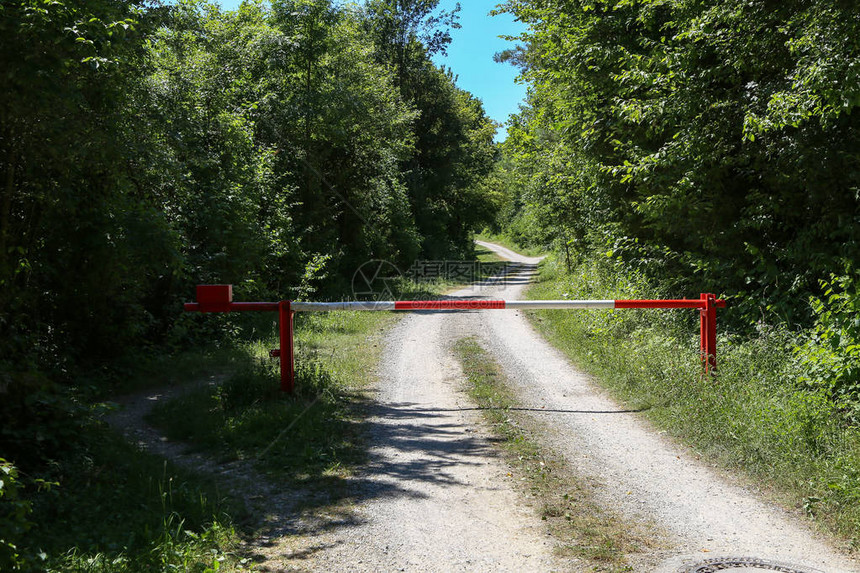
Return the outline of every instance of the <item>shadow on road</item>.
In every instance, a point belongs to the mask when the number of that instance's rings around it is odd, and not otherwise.
[[[363,408],[368,415],[353,428],[362,434],[371,446],[366,458],[354,475],[346,479],[316,475],[289,486],[301,490],[292,503],[279,503],[274,499],[270,505],[272,511],[258,534],[264,542],[252,541],[251,546],[265,547],[265,539],[294,536],[309,540],[311,545],[295,548],[281,557],[297,563],[312,558],[314,554],[343,543],[322,535],[338,529],[359,527],[368,521],[361,511],[354,508],[374,499],[427,498],[427,487],[448,487],[464,483],[455,476],[454,468],[485,465],[488,458],[498,456],[491,441],[457,421],[456,414],[477,408],[452,409],[424,407],[410,403],[366,403]],[[260,553],[249,557],[262,562],[264,556]]]

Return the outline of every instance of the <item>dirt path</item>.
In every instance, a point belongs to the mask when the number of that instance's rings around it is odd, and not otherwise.
[[[501,363],[518,390],[523,407],[546,411],[534,416],[549,430],[545,440],[564,456],[575,472],[601,483],[600,495],[604,504],[617,508],[632,520],[651,519],[670,533],[674,548],[666,555],[654,556],[654,571],[673,573],[686,564],[720,556],[748,556],[798,564],[828,572],[858,571],[860,564],[839,554],[812,533],[795,516],[758,500],[752,492],[733,484],[699,461],[688,451],[665,440],[636,414],[624,412],[537,334],[520,312],[483,312],[476,332]],[[524,280],[514,280],[488,294],[511,300],[521,298]],[[530,265],[535,261],[494,245],[479,243],[510,260]]]
[[[810,532],[796,517],[762,502],[660,436],[637,415],[623,412],[532,329],[525,317],[514,311],[410,313],[389,334],[372,407],[369,464],[348,483],[349,496],[336,507],[309,503],[304,492],[282,492],[245,466],[209,467],[209,462],[184,455],[178,446],[168,444],[144,424],[143,415],[153,400],[144,395],[129,398],[126,417],[113,422],[153,451],[211,471],[245,489],[248,508],[265,515],[264,533],[252,548],[269,571],[584,571],[586,565],[554,555],[555,541],[547,535],[538,515],[522,496],[463,390],[462,372],[448,347],[463,336],[477,336],[501,363],[526,408],[532,408],[535,424],[547,430],[541,438],[565,459],[571,471],[597,484],[599,501],[632,521],[655,522],[668,536],[670,549],[635,562],[635,571],[669,573],[684,571],[765,571],[841,573],[860,570],[857,563],[839,554]],[[454,295],[520,299],[538,260],[521,256],[495,245],[480,244],[521,265],[501,284],[485,284]],[[709,569],[690,569],[692,564],[723,556],[756,557],[802,565],[803,569],[720,565]]]
[[[224,376],[214,376],[196,383],[138,392],[117,399],[118,409],[107,415],[105,421],[123,435],[129,441],[145,451],[166,458],[184,469],[209,475],[217,482],[218,486],[243,502],[247,511],[257,523],[257,535],[248,541],[243,550],[263,571],[278,571],[276,555],[280,540],[322,527],[322,522],[339,520],[343,517],[335,512],[321,519],[315,512],[299,509],[304,506],[314,506],[314,500],[325,506],[328,500],[313,498],[321,496],[318,492],[297,491],[281,487],[258,472],[250,461],[237,460],[225,463],[193,450],[183,443],[168,440],[161,432],[146,421],[146,417],[157,404],[167,401],[204,386],[216,386],[224,382]]]

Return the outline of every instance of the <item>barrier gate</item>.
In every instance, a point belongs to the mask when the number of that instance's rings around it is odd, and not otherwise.
[[[716,373],[716,307],[724,308],[727,304],[712,294],[704,293],[697,299],[653,300],[537,300],[533,301],[473,300],[392,301],[384,302],[233,302],[232,285],[200,285],[196,287],[196,302],[184,304],[184,311],[207,313],[242,312],[266,311],[279,313],[279,348],[271,351],[269,355],[280,359],[281,390],[292,394],[295,385],[294,326],[294,312],[357,311],[439,311],[462,310],[519,309],[700,309],[700,350],[705,372]]]

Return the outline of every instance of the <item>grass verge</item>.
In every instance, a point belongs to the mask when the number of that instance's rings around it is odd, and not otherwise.
[[[296,392],[290,396],[280,392],[277,362],[268,358],[268,349],[278,347],[274,335],[248,345],[249,363],[220,386],[202,388],[160,405],[152,412],[151,419],[171,439],[185,441],[224,460],[241,459],[252,461],[260,468],[282,479],[313,488],[334,485],[364,459],[361,438],[363,429],[362,392],[370,381],[382,346],[382,334],[395,317],[389,313],[338,312],[297,314],[296,319]]]
[[[236,525],[246,519],[241,507],[218,489],[214,483],[137,449],[106,428],[97,426],[85,429],[88,434],[66,459],[58,460],[43,475],[56,482],[55,486],[35,496],[27,523],[30,555],[11,569],[26,571],[89,572],[212,571],[246,571],[248,562],[240,554],[241,537]]]
[[[660,427],[690,445],[707,458],[749,476],[777,500],[806,514],[809,518],[846,539],[850,547],[856,547],[860,538],[860,429],[849,426],[826,395],[802,385],[799,365],[792,359],[793,335],[780,329],[762,326],[757,336],[743,339],[720,334],[718,342],[719,375],[714,379],[701,373],[698,349],[698,315],[692,311],[621,311],[543,311],[528,313],[534,325],[553,344],[607,387],[619,400],[633,408],[649,407],[647,415]],[[556,262],[544,262],[537,281],[526,296],[533,299],[589,299],[660,298],[663,294],[608,262],[585,261],[571,274],[564,273]]]
[[[486,350],[473,338],[464,338],[455,342],[454,349],[466,375],[469,393],[494,431],[501,439],[501,444],[507,460],[524,481],[531,495],[537,500],[542,520],[546,521],[549,532],[560,542],[562,555],[574,556],[586,562],[592,571],[617,572],[633,570],[627,558],[644,548],[653,546],[652,535],[632,527],[620,517],[601,507],[593,500],[592,491],[588,484],[570,473],[556,455],[548,451],[531,438],[530,426],[535,423],[511,410],[518,402],[506,383],[501,369]]]

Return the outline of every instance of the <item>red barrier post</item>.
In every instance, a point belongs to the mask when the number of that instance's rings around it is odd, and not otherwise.
[[[716,363],[716,313],[717,301],[715,295],[707,293],[701,293],[701,299],[704,303],[700,311],[700,343],[703,366],[707,373],[715,374],[717,366]]]
[[[279,304],[279,352],[281,383],[281,390],[293,394],[295,383],[294,352],[294,313],[291,308],[291,301],[281,301]]]
[[[233,301],[233,296],[232,285],[198,285],[196,288],[196,299],[201,312],[229,312]]]

